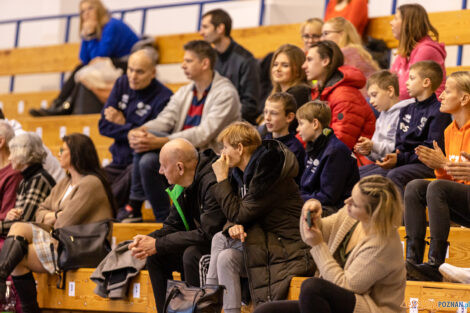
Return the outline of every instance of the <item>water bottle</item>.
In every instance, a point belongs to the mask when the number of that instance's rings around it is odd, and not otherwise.
[[[12,288],[12,284],[11,280],[6,282],[6,287],[5,300],[4,302],[0,304],[0,312],[3,313],[15,313],[16,311],[16,300],[15,295]]]

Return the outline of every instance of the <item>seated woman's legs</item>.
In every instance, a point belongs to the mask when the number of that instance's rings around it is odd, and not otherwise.
[[[211,258],[206,283],[209,284],[217,284],[224,285],[226,289],[223,301],[223,308],[225,313],[241,312],[241,292],[240,277],[245,275],[245,267],[243,257],[242,245],[240,241],[231,239],[220,232],[213,236],[211,252]]]
[[[31,224],[25,223],[15,223],[12,226],[0,254],[0,293],[2,298],[4,295],[4,287],[5,281],[8,275],[12,274],[13,281],[21,301],[23,312],[27,313],[32,312],[39,312],[39,309],[36,298],[36,289],[34,277],[32,275],[31,270],[35,272],[46,272],[37,256],[36,252],[32,243],[33,239]]]
[[[258,306],[253,313],[300,313],[299,301],[289,301],[285,300],[287,301],[280,301],[268,302]]]
[[[407,237],[406,244],[406,257],[407,261],[416,264],[422,264],[425,245],[426,223],[426,208],[427,202],[426,198],[427,190],[430,181],[421,179],[417,179],[408,183],[406,187],[404,196],[405,210],[404,217]]]
[[[337,313],[352,313],[354,310],[356,302],[355,294],[350,291],[321,278],[314,277],[306,280],[302,283],[299,301],[300,312],[304,313],[317,312],[328,313],[332,312]]]
[[[470,227],[470,187],[466,185],[451,181],[445,180],[436,180],[429,183],[426,195],[428,206],[430,233],[431,234],[430,245],[428,256],[428,262],[414,267],[416,276],[415,279],[437,281],[441,281],[442,277],[438,269],[440,265],[444,263],[448,245],[447,241],[450,228],[450,221],[456,222],[464,226]]]

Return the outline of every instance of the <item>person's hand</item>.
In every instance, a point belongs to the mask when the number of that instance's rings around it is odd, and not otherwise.
[[[170,140],[166,137],[158,137],[150,133],[144,128],[137,128],[139,129],[132,130],[128,133],[129,145],[135,152],[139,153],[159,149],[167,142]]]
[[[124,125],[126,121],[126,120],[122,111],[118,110],[113,107],[109,106],[104,111],[104,116],[107,121],[120,125]]]
[[[217,161],[212,164],[212,168],[216,177],[218,183],[228,178],[229,166],[229,158],[226,154],[222,153],[220,157]]]
[[[444,167],[448,161],[444,154],[438,145],[436,141],[433,141],[433,148],[431,148],[421,145],[415,148],[415,152],[418,156],[418,159],[424,164],[432,169],[440,169]]]
[[[45,214],[43,222],[44,224],[52,226],[54,225],[56,221],[56,217],[55,212],[50,212],[46,214]]]
[[[22,209],[11,209],[7,214],[5,218],[5,221],[10,221],[19,220],[21,218],[23,211]]]
[[[137,235],[133,237],[133,241],[129,246],[129,250],[131,250],[133,256],[138,259],[144,259],[148,257],[157,253],[156,246],[155,248],[156,239],[152,237],[144,235]]]
[[[242,242],[244,242],[247,235],[244,229],[243,225],[238,225],[238,224],[229,228],[228,231],[229,234],[232,239],[237,239],[241,241]]]
[[[309,199],[304,205],[302,209],[301,223],[303,230],[304,239],[305,243],[312,247],[317,245],[323,242],[323,237],[318,225],[321,218],[322,212],[322,208],[321,204],[318,200],[314,199]],[[308,212],[312,212],[310,214],[312,224],[310,228],[307,221],[308,216]]]
[[[358,141],[354,147],[354,151],[362,155],[369,155],[371,152],[373,145],[373,141],[366,137],[359,137]]]
[[[395,153],[390,153],[385,156],[382,161],[377,160],[376,163],[379,166],[384,169],[391,169],[395,167],[397,163],[397,156],[399,152],[398,148]]]
[[[460,154],[468,160],[461,162],[448,162],[444,168],[446,170],[447,174],[451,176],[455,180],[459,180],[470,181],[470,153],[467,153],[462,151]]]

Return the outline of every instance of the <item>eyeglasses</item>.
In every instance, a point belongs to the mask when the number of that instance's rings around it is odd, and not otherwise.
[[[321,35],[322,34],[311,34],[313,35],[307,34],[302,34],[302,39],[307,40],[315,40],[320,39]]]
[[[343,31],[335,31],[331,30],[329,31],[323,31],[321,34],[322,37],[325,37],[332,33],[340,33]]]

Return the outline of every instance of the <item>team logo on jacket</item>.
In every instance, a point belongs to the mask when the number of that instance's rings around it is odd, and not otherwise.
[[[419,123],[418,128],[421,132],[424,127],[427,121],[427,117],[421,117],[420,124]]]
[[[144,104],[143,102],[139,102],[137,105],[137,109],[135,113],[139,116],[141,117],[145,115],[151,110],[151,106],[148,104]]]
[[[127,104],[129,100],[129,95],[127,94],[123,94],[121,98],[121,100],[118,104],[119,109],[123,111],[127,108]]]

